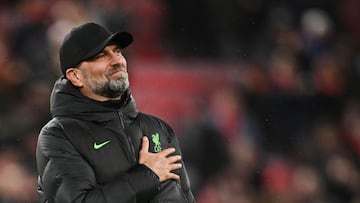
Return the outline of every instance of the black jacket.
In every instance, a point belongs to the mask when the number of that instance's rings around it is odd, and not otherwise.
[[[66,79],[60,78],[55,84],[51,97],[51,113],[53,117],[42,129],[39,136],[37,148],[38,186],[38,191],[40,198],[40,202],[59,203],[75,202],[90,203],[96,202],[101,203],[170,202],[194,202],[194,198],[190,190],[188,177],[183,163],[183,167],[175,172],[181,177],[180,181],[170,180],[160,183],[157,175],[144,165],[138,164],[138,160],[142,136],[148,136],[150,144],[149,150],[153,152],[170,147],[176,147],[176,154],[181,154],[177,139],[168,124],[155,117],[138,112],[129,90],[121,101],[114,101],[100,102],[92,100],[84,96]],[[158,137],[159,141],[153,140],[153,136]]]

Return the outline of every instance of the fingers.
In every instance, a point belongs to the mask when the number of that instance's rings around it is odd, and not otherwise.
[[[175,163],[181,160],[181,156],[177,155],[176,155],[167,158],[168,164],[166,168],[167,168],[167,178],[163,180],[170,179],[180,180],[180,176],[172,172],[173,171],[182,168],[182,164],[180,163]]]
[[[169,175],[168,179],[172,179],[179,180],[180,178],[180,176],[173,173],[169,174]]]
[[[174,164],[173,163],[170,167],[170,171],[176,170],[181,168],[182,166],[182,164],[178,163]]]
[[[179,155],[173,155],[175,156],[171,156],[167,158],[167,159],[169,163],[173,163],[177,162],[181,160],[181,156]]]
[[[162,151],[158,153],[166,157],[167,156],[175,152],[176,151],[175,148],[169,148],[165,149]]]
[[[173,171],[181,168],[182,166],[181,162],[180,164],[181,159],[182,159],[180,155],[170,155],[176,152],[175,148],[169,148],[165,149],[160,152],[156,153],[153,153],[149,152],[149,140],[147,136],[142,137],[142,143],[140,151],[139,158],[138,162],[145,165],[155,172],[158,176],[160,180],[160,182],[162,182],[169,179],[179,180],[180,176],[172,172]]]
[[[147,152],[149,151],[149,141],[147,137],[145,136],[143,136],[142,140],[142,144],[140,152],[144,152],[142,153]]]
[[[159,177],[160,182],[164,182],[163,181],[171,179],[178,180],[180,179],[180,176],[172,172],[164,172],[166,173],[161,173],[159,176]]]

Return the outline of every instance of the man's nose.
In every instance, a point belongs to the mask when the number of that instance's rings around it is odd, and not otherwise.
[[[111,51],[111,60],[112,64],[122,64],[126,63],[124,56],[120,53],[117,53],[113,51]]]

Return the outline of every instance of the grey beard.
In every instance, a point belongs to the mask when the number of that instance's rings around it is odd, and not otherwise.
[[[129,86],[129,82],[127,79],[123,78],[120,80],[111,80],[104,84],[104,86],[98,88],[93,92],[101,96],[103,96],[109,98],[117,98],[119,97],[128,90]]]

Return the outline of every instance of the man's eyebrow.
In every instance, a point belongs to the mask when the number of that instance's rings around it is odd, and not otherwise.
[[[86,59],[85,61],[92,61],[96,60],[96,59],[100,54],[104,54],[105,52],[106,51],[102,50],[101,51],[94,55]]]

